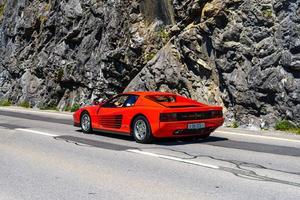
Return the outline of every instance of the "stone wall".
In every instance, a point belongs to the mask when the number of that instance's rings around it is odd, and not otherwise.
[[[170,91],[212,104],[222,104],[225,108],[228,124],[236,121],[242,125],[268,128],[280,119],[289,119],[300,124],[300,0],[143,0],[13,0],[0,0],[0,99],[9,99],[16,104],[27,101],[34,107],[57,107],[62,109],[75,103],[91,100],[98,97],[106,98],[125,90],[153,90]]]

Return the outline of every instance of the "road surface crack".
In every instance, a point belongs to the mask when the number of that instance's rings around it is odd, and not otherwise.
[[[87,144],[80,143],[70,140],[65,139],[58,137],[54,137],[55,140],[65,141],[65,142],[77,145],[77,146],[86,147],[93,147],[91,145],[87,145]]]
[[[160,148],[144,148],[140,150],[143,151],[141,150],[161,149],[168,150],[174,152],[183,154],[189,157],[187,158],[183,158],[178,156],[170,155],[166,155],[168,156],[172,156],[178,158],[189,160],[191,160],[199,158],[209,158],[216,161],[220,161],[230,163],[234,165],[237,169],[228,167],[223,167],[221,166],[217,169],[220,170],[225,171],[230,173],[238,177],[250,180],[263,181],[278,183],[289,185],[293,186],[300,187],[300,183],[293,182],[270,177],[257,174],[255,171],[249,169],[245,169],[245,167],[251,168],[255,168],[260,169],[272,171],[289,174],[291,175],[295,175],[299,176],[300,172],[290,172],[282,170],[270,168],[258,164],[241,161],[236,160],[224,159],[223,159],[208,155],[194,155],[184,151],[176,150],[169,148],[164,148],[158,147]]]

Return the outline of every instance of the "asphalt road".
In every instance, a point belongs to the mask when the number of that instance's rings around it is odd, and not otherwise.
[[[300,200],[300,137],[291,135],[284,136],[278,133],[266,132],[259,132],[235,129],[220,129],[212,135],[209,139],[189,142],[174,140],[162,140],[150,145],[136,144],[131,137],[100,133],[88,135],[83,134],[78,128],[72,126],[71,115],[28,111],[24,110],[19,111],[12,109],[0,108],[0,200],[19,200],[90,199],[202,199],[228,199],[232,200],[275,199],[281,200],[290,199]]]

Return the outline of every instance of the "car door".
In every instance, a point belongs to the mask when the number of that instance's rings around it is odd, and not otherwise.
[[[137,98],[135,95],[119,95],[107,102],[102,106],[101,107],[98,112],[99,125],[101,130],[112,131],[110,132],[128,133],[128,127],[123,123],[128,113],[133,106]]]

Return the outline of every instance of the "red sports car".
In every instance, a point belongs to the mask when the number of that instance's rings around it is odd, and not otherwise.
[[[150,143],[154,138],[177,137],[185,137],[190,136],[202,138],[206,138],[217,128],[223,124],[224,120],[221,106],[209,106],[181,96],[170,93],[154,92],[128,92],[116,96],[105,102],[95,105],[84,107],[75,112],[73,116],[74,120],[74,126],[80,127],[84,133],[90,133],[95,130],[105,132],[118,133],[128,135],[132,135],[137,142],[142,143]]]

